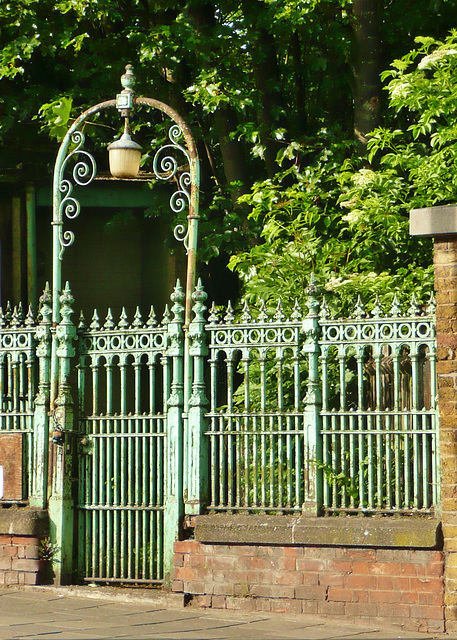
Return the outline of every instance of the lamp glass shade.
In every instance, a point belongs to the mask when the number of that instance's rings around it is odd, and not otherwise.
[[[120,178],[133,178],[138,175],[141,158],[141,146],[132,140],[128,133],[124,133],[121,138],[108,146],[110,172],[113,177]]]

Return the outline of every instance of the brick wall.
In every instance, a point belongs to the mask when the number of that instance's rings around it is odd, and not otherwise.
[[[457,240],[455,235],[435,240],[434,255],[435,285],[437,306],[436,311],[438,392],[438,402],[440,414],[440,447],[442,520],[445,560],[445,583],[446,625],[448,631],[457,631],[457,445],[457,273]]]
[[[361,549],[340,547],[207,544],[192,540],[175,543],[173,591],[187,593],[195,605],[206,607],[300,613],[337,618],[356,623],[378,622],[384,626],[398,626],[411,631],[444,632],[443,555],[441,551],[406,549]]]
[[[40,574],[39,576],[40,564],[38,550],[40,546],[40,539],[32,536],[20,536],[16,535],[2,534],[0,537],[0,585],[32,585],[39,584]]]

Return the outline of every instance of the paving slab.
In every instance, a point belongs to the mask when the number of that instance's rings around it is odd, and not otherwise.
[[[245,612],[209,609],[183,608],[183,599],[170,597],[155,590],[138,591],[118,588],[94,589],[86,587],[55,588],[51,587],[0,587],[0,640],[234,640],[449,640],[450,636],[439,634],[426,634],[380,629],[379,625],[361,626],[349,625],[342,621],[327,621],[315,616]]]

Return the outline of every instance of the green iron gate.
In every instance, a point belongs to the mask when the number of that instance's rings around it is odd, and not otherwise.
[[[78,465],[77,518],[80,572],[86,580],[151,582],[163,580],[164,493],[166,476],[165,453],[167,430],[165,409],[170,393],[171,360],[168,354],[167,321],[158,327],[152,313],[144,324],[138,312],[131,324],[123,313],[116,325],[110,312],[102,326],[95,315],[89,327],[80,324],[78,358],[78,432],[81,444]]]

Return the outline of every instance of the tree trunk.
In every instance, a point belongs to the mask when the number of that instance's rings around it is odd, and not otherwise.
[[[363,152],[368,140],[367,136],[379,123],[381,86],[379,77],[380,71],[381,44],[380,39],[378,4],[378,0],[353,0],[352,19],[352,24],[354,40],[354,55],[353,62],[354,84],[354,137]]]

